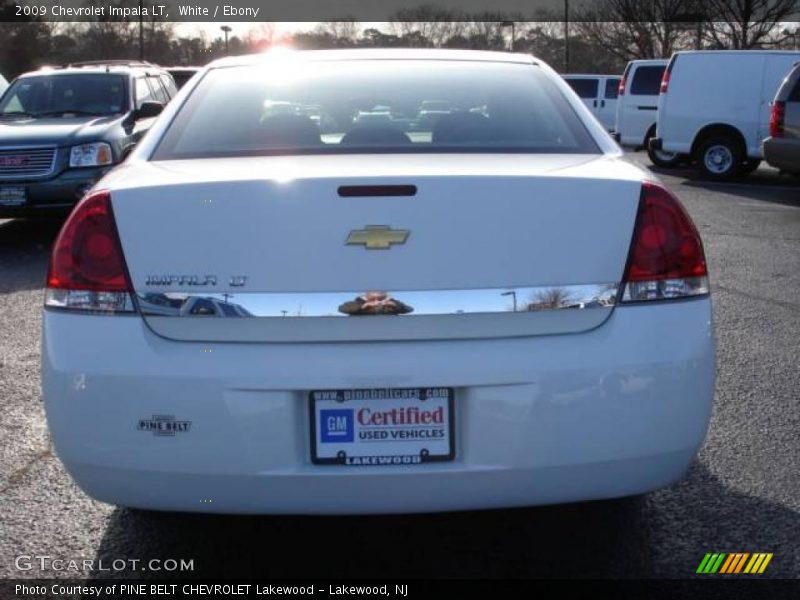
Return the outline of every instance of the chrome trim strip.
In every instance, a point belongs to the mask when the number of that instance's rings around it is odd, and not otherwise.
[[[19,150],[24,151],[35,151],[39,150],[52,151],[52,158],[50,162],[50,166],[47,172],[41,172],[34,174],[28,174],[16,175],[9,173],[0,173],[0,180],[5,181],[12,181],[37,180],[46,178],[52,175],[55,171],[58,154],[58,146],[53,144],[48,145],[33,145],[11,146],[0,146],[0,152],[10,151],[11,152]]]
[[[617,303],[619,283],[602,284],[454,290],[440,290],[385,292],[264,293],[248,292],[219,293],[213,292],[140,292],[136,294],[138,307],[142,314],[151,316],[210,317],[238,317],[293,318],[359,316],[396,316],[486,314],[547,311],[559,309],[588,309],[613,307]]]

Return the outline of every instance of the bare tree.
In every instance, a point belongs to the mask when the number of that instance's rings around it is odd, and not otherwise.
[[[570,305],[573,301],[569,293],[563,288],[554,287],[535,294],[531,298],[530,302],[527,305],[527,310],[532,311],[562,307]]]
[[[390,28],[392,33],[401,38],[424,40],[430,45],[436,47],[444,46],[450,39],[464,35],[464,16],[458,11],[438,8],[430,6],[419,6],[421,7],[397,10],[390,19]]]
[[[705,14],[704,37],[715,48],[748,49],[774,44],[774,32],[782,30],[781,23],[790,20],[800,9],[799,0],[705,0],[703,10]]]
[[[263,22],[256,26],[251,28],[247,33],[245,37],[245,42],[250,51],[256,52],[265,50],[272,46],[275,41],[276,35],[276,27],[274,22]]]
[[[53,24],[45,22],[36,17],[16,17],[16,6],[9,0],[0,0],[0,16],[4,19],[2,35],[0,39],[0,72],[10,79],[22,72],[36,68],[52,61],[51,53]]]
[[[508,48],[511,34],[506,24],[512,22],[520,26],[515,28],[515,37],[519,37],[523,28],[522,17],[518,15],[490,12],[483,12],[469,15],[469,20],[465,25],[464,35],[469,41],[469,47],[479,49],[489,49],[500,50]]]
[[[515,46],[516,51],[529,53],[543,60],[555,69],[562,70],[567,68],[566,59],[565,27],[563,21],[558,21],[560,15],[555,13],[539,14],[540,19],[534,22],[517,23],[517,32]],[[600,73],[622,72],[628,57],[620,57],[618,53],[614,52],[571,27],[569,42],[569,69],[575,72]]]
[[[700,4],[698,0],[598,0],[591,8],[579,13],[574,28],[577,37],[593,42],[624,60],[664,57],[668,57],[676,50],[686,46],[691,39],[692,31],[686,24],[686,20],[701,20]]]
[[[361,33],[361,29],[358,22],[353,19],[333,21],[321,22],[316,29],[317,32],[331,35],[335,39],[341,41],[341,45],[349,46],[353,45]]]

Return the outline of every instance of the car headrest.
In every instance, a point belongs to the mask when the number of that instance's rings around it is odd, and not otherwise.
[[[490,120],[482,113],[460,112],[442,116],[437,122],[432,133],[432,143],[481,142],[495,140],[497,136]]]
[[[283,114],[267,117],[261,123],[259,129],[259,139],[270,146],[304,146],[321,144],[320,132],[317,126],[310,118],[291,114]]]

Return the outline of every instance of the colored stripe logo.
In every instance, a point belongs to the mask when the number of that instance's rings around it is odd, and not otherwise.
[[[706,553],[696,571],[699,574],[762,574],[773,557],[773,553]]]

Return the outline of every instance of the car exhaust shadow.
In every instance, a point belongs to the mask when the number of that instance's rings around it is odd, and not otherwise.
[[[418,515],[346,517],[251,517],[158,513],[117,509],[111,516],[96,558],[108,564],[116,558],[181,558],[194,560],[194,572],[93,573],[99,577],[309,578],[509,578],[513,577],[558,578],[611,577],[616,578],[691,577],[706,552],[776,552],[768,576],[795,576],[792,554],[798,543],[788,524],[796,521],[798,514],[781,506],[728,489],[700,463],[695,463],[686,479],[666,489],[641,497],[535,508]]]

